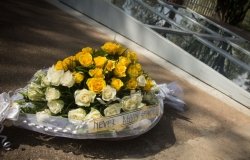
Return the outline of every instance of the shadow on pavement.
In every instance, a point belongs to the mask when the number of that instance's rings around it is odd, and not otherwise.
[[[12,142],[12,149],[19,149],[20,145],[37,146],[45,146],[49,148],[53,148],[57,150],[61,150],[64,152],[72,152],[76,155],[81,154],[88,158],[108,159],[125,158],[141,158],[153,155],[163,150],[172,146],[176,141],[175,135],[173,129],[172,122],[176,119],[181,119],[189,121],[187,118],[170,109],[165,108],[164,114],[162,118],[159,122],[153,129],[146,133],[138,137],[132,139],[118,140],[84,140],[72,139],[57,137],[53,137],[14,127],[6,127],[3,133],[4,135],[8,135],[8,140]]]
[[[74,54],[81,50],[81,48],[89,46],[94,47],[100,46],[109,39],[91,26],[86,24],[49,4],[44,0],[25,0],[21,1],[15,0],[9,0],[7,1],[0,1],[0,70],[0,92],[12,90],[25,86],[27,81],[29,81],[34,73],[38,70],[43,68],[47,68],[58,60]]]
[[[25,84],[32,76],[36,70],[50,66],[59,59],[63,58],[80,50],[82,46],[88,46],[97,47],[104,43],[108,38],[102,35],[90,26],[85,24],[61,11],[42,0],[26,0],[20,1],[16,0],[0,1],[0,58],[0,92],[4,91],[13,90],[25,86]],[[153,155],[173,145],[176,141],[175,135],[172,127],[173,120],[181,118],[181,119],[188,120],[177,113],[169,109],[165,109],[163,117],[153,129],[146,133],[136,138],[128,140],[111,141],[99,140],[79,140],[55,137],[44,135],[30,131],[14,127],[5,127],[3,134],[8,136],[8,140],[12,142],[13,152],[18,149],[24,150],[27,148],[22,145],[31,146],[44,146],[65,152],[72,152],[76,155],[83,155],[89,158],[107,159],[128,158],[141,158]],[[25,155],[16,155],[20,158]]]

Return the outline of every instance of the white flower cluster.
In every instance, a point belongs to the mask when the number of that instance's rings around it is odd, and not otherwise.
[[[30,100],[37,101],[47,101],[48,109],[36,113],[37,117],[37,121],[40,122],[47,118],[53,114],[54,115],[62,112],[64,105],[64,101],[60,99],[61,95],[60,91],[56,88],[60,85],[70,88],[75,84],[75,81],[73,75],[70,71],[65,72],[62,70],[56,70],[54,66],[48,68],[47,75],[45,71],[38,71],[34,76],[35,80],[28,85],[28,96]],[[139,108],[146,106],[142,101],[143,97],[140,92],[133,93],[129,96],[124,96],[118,103],[116,95],[118,90],[108,85],[101,91],[101,99],[102,103],[107,106],[104,110],[104,116],[112,116],[117,115],[121,113],[121,111],[132,111]],[[95,92],[85,89],[79,89],[74,92],[74,97],[77,108],[75,109],[71,109],[68,113],[68,117],[69,121],[73,123],[86,120],[94,119],[103,117],[100,111],[91,107],[90,111],[88,115],[84,109],[86,107],[90,107],[95,100],[97,95]],[[142,75],[137,78],[138,86],[145,86],[146,82],[146,78]],[[39,80],[40,84],[34,83]]]
[[[65,72],[62,70],[56,70],[53,66],[48,69],[47,74],[44,70],[40,70],[36,72],[32,81],[28,86],[27,93],[28,98],[33,101],[47,101],[47,105],[49,109],[45,109],[44,111],[38,112],[36,113],[38,122],[39,121],[43,120],[47,117],[52,114],[57,114],[61,112],[64,106],[64,104],[63,100],[60,100],[61,94],[59,90],[55,88],[60,85],[71,88],[75,83],[74,78],[71,72],[69,71]]]
[[[56,87],[60,85],[71,88],[75,82],[72,73],[69,71],[65,72],[62,70],[56,70],[53,66],[48,69],[47,74],[44,71],[40,70],[34,75],[34,82],[31,82],[28,86],[28,96],[30,100],[35,101],[47,101],[47,105],[49,109],[44,110],[36,113],[37,121],[40,122],[44,120],[53,114],[57,114],[61,112],[64,106],[63,100],[60,100],[61,93]],[[85,89],[77,90],[74,92],[75,104],[80,108],[70,110],[68,113],[68,119],[72,122],[76,121],[80,121],[98,118],[102,117],[101,113],[97,110],[91,107],[91,110],[87,115],[86,112],[82,107],[89,107],[91,103],[93,103],[96,97],[96,93],[92,91]],[[106,102],[112,101],[116,99],[116,89],[108,85],[103,89],[102,94],[102,100]],[[119,114],[121,107],[115,104],[113,104],[106,108],[104,112],[107,117],[112,115]],[[41,83],[34,83],[38,81]]]
[[[100,112],[97,109],[91,108],[91,110],[86,116],[86,112],[82,112],[83,109],[79,108],[78,109],[74,109],[69,112],[68,117],[69,121],[74,122],[72,121],[79,120],[87,120],[101,118],[102,116]],[[91,103],[93,103],[96,97],[96,93],[92,91],[90,91],[86,89],[81,89],[83,90],[76,90],[74,95],[75,99],[75,103],[80,107],[89,107]],[[102,90],[102,100],[107,102],[112,101],[116,99],[116,89],[108,85]],[[121,109],[121,107],[115,107],[118,105],[114,104],[109,106],[104,110],[104,112],[105,116],[109,116],[119,114]],[[111,110],[115,110],[115,112],[113,111]]]
[[[54,66],[53,66],[49,68],[47,74],[47,79],[49,83],[55,86],[59,86],[61,84],[62,86],[69,87],[69,88],[73,86],[75,82],[73,75],[70,71],[64,72],[64,70],[56,70]]]
[[[59,99],[61,95],[60,91],[55,88],[56,87],[60,85],[71,88],[73,86],[75,82],[73,75],[70,71],[65,72],[62,70],[56,70],[54,66],[53,66],[48,69],[47,74],[44,71],[40,70],[34,75],[34,81],[40,81],[40,85],[37,83],[31,82],[28,86],[28,96],[30,100],[35,101],[42,101],[46,100],[47,102],[47,106],[48,106],[51,113],[56,114],[60,113],[62,110],[64,106],[64,102],[63,101]],[[46,88],[44,93],[43,88]]]

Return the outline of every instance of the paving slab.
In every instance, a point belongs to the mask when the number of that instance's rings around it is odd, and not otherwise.
[[[184,90],[184,100],[187,104],[187,112],[181,113],[166,107],[163,117],[157,125],[151,130],[145,134],[133,139],[118,141],[88,140],[77,140],[57,137],[53,137],[10,126],[5,128],[3,134],[8,135],[9,139],[13,144],[13,149],[9,151],[0,150],[0,158],[4,160],[55,160],[110,159],[165,159],[188,160],[250,160],[250,117],[235,107],[239,105],[235,103],[229,103],[221,98],[222,96],[213,95],[209,89],[200,88],[196,83],[191,83],[187,78],[168,69],[163,64],[164,60],[156,61],[149,56],[142,50],[138,48],[139,59],[146,71],[159,83],[177,82]],[[42,0],[9,0],[0,2],[0,92],[12,90],[25,86],[36,70],[49,67],[57,60],[75,53],[85,46],[98,47],[107,41],[113,40],[113,37],[98,30],[91,23],[86,23],[57,8],[46,1]]]

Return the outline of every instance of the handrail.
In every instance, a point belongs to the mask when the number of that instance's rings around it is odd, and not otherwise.
[[[160,0],[157,0],[157,2],[161,4],[162,5],[163,5],[172,11],[173,11],[183,17],[191,21],[196,24],[210,33],[214,35],[221,35],[208,28],[196,21],[185,15],[184,15],[177,10],[170,6],[166,3]],[[250,56],[250,52],[246,50],[238,45],[232,42],[232,39],[228,39],[226,36],[224,40],[225,41],[229,44],[235,48],[239,50],[245,54]],[[241,39],[241,41],[247,41],[237,35],[236,37],[240,37],[237,39]],[[220,27],[220,29],[224,29],[222,28]],[[230,34],[233,32],[229,32]],[[232,35],[236,36],[233,34],[232,34]]]
[[[203,38],[209,39],[222,41],[226,42],[225,38],[225,37],[215,35],[204,34],[190,31],[185,31],[169,28],[157,26],[151,25],[145,25],[156,31],[167,33],[173,33],[183,35],[191,36],[196,35]],[[233,41],[242,42],[242,39],[238,39],[229,37],[226,37],[228,39],[229,39]]]
[[[227,52],[223,50],[222,49],[215,46],[210,42],[196,35],[194,35],[194,39],[195,37],[197,40],[205,45],[210,48],[214,50],[229,60],[243,68],[249,72],[250,72],[250,66],[246,64],[241,61],[240,61],[231,55]],[[137,2],[147,9],[160,17],[165,20],[169,23],[182,30],[187,31],[186,28],[183,27],[174,22],[174,21],[167,18],[162,14],[158,12],[152,7],[146,4],[141,0],[136,0]]]
[[[203,16],[188,8],[187,9],[190,13],[191,11],[193,15],[194,14],[199,17],[203,19],[217,27],[235,36],[240,38],[245,39],[243,38],[242,37],[238,35],[233,32],[231,32],[231,31],[227,29],[222,27],[216,23]]]

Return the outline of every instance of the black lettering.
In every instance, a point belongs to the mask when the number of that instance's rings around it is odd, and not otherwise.
[[[124,115],[123,118],[123,123],[124,125],[133,123],[137,121],[139,117],[139,114],[138,113],[134,113],[132,114]]]
[[[98,129],[99,127],[98,126],[98,122],[94,121],[94,129]]]

